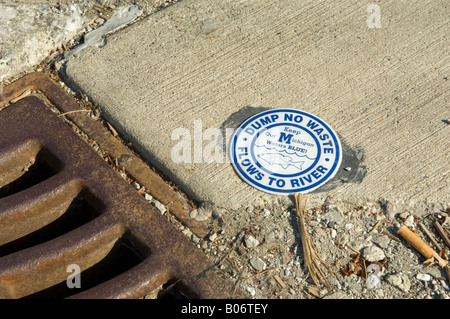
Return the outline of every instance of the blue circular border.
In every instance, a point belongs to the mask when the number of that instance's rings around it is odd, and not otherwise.
[[[232,164],[242,178],[248,183],[263,191],[275,194],[290,194],[303,192],[313,190],[317,188],[322,184],[323,184],[335,175],[337,171],[337,165],[340,164],[342,154],[341,151],[341,144],[335,135],[337,135],[329,125],[322,120],[311,114],[306,112],[293,109],[283,108],[285,109],[279,109],[264,111],[253,116],[248,119],[242,124],[238,128],[235,132],[231,140],[231,144],[229,149],[230,157],[232,160]],[[263,185],[248,177],[248,175],[243,171],[238,163],[235,150],[236,143],[239,135],[245,128],[250,123],[259,117],[275,113],[280,113],[283,112],[290,112],[295,113],[309,117],[321,124],[330,134],[335,146],[336,152],[336,156],[333,164],[329,172],[319,181],[306,187],[301,187],[296,189],[284,190]]]

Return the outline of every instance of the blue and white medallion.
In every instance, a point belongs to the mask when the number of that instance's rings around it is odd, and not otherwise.
[[[294,109],[276,109],[258,113],[245,121],[235,132],[231,140],[229,151],[230,158],[237,173],[249,184],[263,191],[270,193],[287,195],[297,193],[307,193],[312,191],[330,180],[336,173],[340,165],[342,157],[342,149],[338,136],[330,126],[319,118],[306,112]]]

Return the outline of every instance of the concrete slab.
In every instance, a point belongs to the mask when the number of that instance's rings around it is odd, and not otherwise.
[[[74,2],[73,0],[0,0],[0,82],[8,83],[18,77],[23,73],[41,70],[51,63],[65,50],[62,46],[71,47],[79,41],[85,46],[95,41],[101,41],[102,34],[111,31],[141,14],[147,15],[168,5],[177,0],[143,0],[109,1],[86,0]],[[136,5],[139,9],[130,10],[124,15],[124,9],[131,4]],[[81,39],[84,34],[92,30],[90,37]],[[102,25],[107,16],[109,22]]]
[[[205,129],[235,127],[250,115],[262,109],[287,107],[301,109],[321,117],[337,131],[347,147],[347,162],[353,165],[353,175],[345,176],[346,161],[333,185],[309,197],[313,200],[322,200],[327,194],[351,203],[378,202],[387,207],[408,205],[421,211],[426,208],[446,208],[450,203],[449,193],[450,117],[448,81],[449,66],[448,43],[448,3],[442,0],[430,2],[385,1],[378,6],[362,1],[236,1],[184,0],[108,37],[106,46],[85,50],[67,62],[64,72],[67,80],[92,98],[102,109],[106,118],[133,143],[142,156],[152,163],[193,197],[224,207],[256,206],[267,201],[286,199],[255,190],[240,179],[229,163],[195,163],[199,158],[196,149],[211,150],[214,132]],[[187,131],[192,136],[190,158],[193,163],[177,163],[172,154]],[[204,140],[198,139],[198,132],[208,135]]]
[[[77,4],[62,6],[56,9],[56,4],[52,3],[42,4],[18,3],[0,1],[0,81],[4,80],[15,75],[20,72],[25,71],[29,68],[40,63],[45,58],[63,44],[65,44],[80,34],[93,21],[95,15],[88,13]]]

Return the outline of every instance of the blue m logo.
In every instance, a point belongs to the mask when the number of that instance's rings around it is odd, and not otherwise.
[[[280,137],[278,141],[279,142],[286,142],[287,144],[291,144],[291,140],[293,136],[292,134],[286,134],[283,132],[280,133]]]

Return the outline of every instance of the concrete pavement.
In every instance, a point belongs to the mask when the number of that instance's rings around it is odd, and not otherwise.
[[[447,121],[450,117],[448,81],[449,66],[448,43],[448,4],[444,1],[422,2],[385,1],[375,6],[363,1],[237,1],[183,0],[108,37],[105,46],[88,48],[70,58],[63,69],[67,81],[73,86],[82,90],[101,107],[104,116],[132,143],[143,157],[169,177],[193,198],[223,207],[259,206],[268,201],[287,202],[286,198],[266,194],[251,187],[241,180],[226,159],[219,163],[218,157],[209,164],[196,151],[211,154],[211,150],[223,149],[230,131],[249,116],[261,110],[273,108],[296,108],[320,116],[337,131],[345,145],[346,158],[335,181],[310,197],[312,201],[322,201],[328,194],[348,203],[380,202],[391,213],[408,207],[420,214],[431,208],[446,208],[450,203],[449,189],[450,127]],[[192,163],[178,163],[173,154],[177,152]],[[215,139],[218,130],[223,133],[222,141]],[[183,142],[189,138],[190,150]]]

